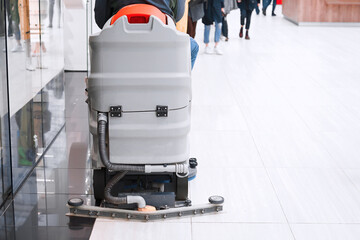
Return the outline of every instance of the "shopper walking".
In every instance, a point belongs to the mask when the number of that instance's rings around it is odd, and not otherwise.
[[[210,54],[214,52],[219,55],[223,54],[218,45],[220,40],[222,21],[222,16],[224,12],[224,0],[208,0],[208,1],[204,3],[204,8],[205,14],[202,20],[205,26],[204,34],[205,52],[206,54]],[[215,23],[215,34],[214,38],[215,44],[213,50],[209,48],[209,42],[210,28],[214,21]]]
[[[222,31],[221,31],[223,36],[225,37],[225,41],[228,41],[228,29],[227,16],[230,12],[231,11],[238,8],[237,5],[237,1],[235,0],[224,0],[224,12],[222,18]]]
[[[251,16],[253,11],[255,7],[259,2],[259,0],[238,0],[238,6],[240,9],[240,14],[241,12],[240,18],[241,26],[239,36],[241,39],[243,36],[243,28],[245,24],[245,26],[246,31],[245,38],[246,40],[250,40],[249,34],[249,30],[251,21]],[[246,21],[246,26],[245,23],[245,19]]]
[[[262,12],[265,17],[266,15],[266,11],[268,6],[270,5],[271,1],[272,0],[263,0],[263,7]],[[276,4],[277,6],[276,0],[273,0],[272,12],[272,16],[276,16],[275,12]]]

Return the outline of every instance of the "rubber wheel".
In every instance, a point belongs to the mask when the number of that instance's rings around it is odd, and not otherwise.
[[[221,196],[210,196],[212,197],[208,197],[210,198],[208,199],[211,204],[223,204],[224,202],[224,198]]]
[[[100,168],[102,169],[94,169],[93,174],[93,184],[94,196],[96,201],[96,205],[98,205],[99,207],[100,203],[104,200],[104,191],[106,184],[106,169],[104,168]]]
[[[83,205],[84,202],[83,199],[79,198],[72,198],[68,200],[68,205],[75,207],[77,207]]]

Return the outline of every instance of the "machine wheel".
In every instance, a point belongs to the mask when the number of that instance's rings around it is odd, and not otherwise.
[[[106,184],[106,169],[104,168],[100,168],[102,169],[94,169],[93,174],[93,182],[94,196],[96,201],[96,205],[100,205],[101,201],[104,200],[104,191]]]
[[[210,196],[209,199],[208,199],[211,204],[223,204],[224,202],[224,198],[221,196]]]
[[[188,197],[188,177],[180,178],[176,176],[176,200],[181,201],[185,201]]]
[[[83,205],[84,202],[83,199],[79,198],[72,198],[68,200],[68,205],[71,206],[75,207]]]

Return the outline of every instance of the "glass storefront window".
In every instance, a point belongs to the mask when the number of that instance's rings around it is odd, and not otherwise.
[[[10,109],[9,110],[11,137],[12,166],[13,186],[15,192],[22,182],[34,167],[65,122],[64,109],[64,81],[63,76],[64,60],[62,12],[62,0],[5,0],[6,9],[4,15],[9,27],[9,33],[5,35],[7,45],[9,96]]]
[[[0,163],[1,161],[0,170],[0,195],[1,193],[0,206],[1,206],[11,191],[11,172],[10,149],[9,126],[8,96],[7,74],[6,53],[6,23],[5,14],[6,10],[5,8],[4,1],[0,0]]]

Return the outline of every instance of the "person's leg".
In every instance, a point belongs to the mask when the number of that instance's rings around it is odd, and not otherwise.
[[[12,7],[13,8],[12,15],[12,26],[15,37],[16,42],[16,46],[15,46],[10,50],[13,52],[19,52],[23,51],[23,49],[21,43],[21,34],[19,25],[20,23],[20,19],[18,11],[18,7],[15,3]]]
[[[49,0],[49,23],[48,27],[51,28],[52,26],[53,21],[54,9],[55,0]]]
[[[256,2],[255,8],[257,16],[258,15],[259,15],[260,12],[258,4]]]
[[[244,5],[240,5],[241,9],[240,7],[240,24],[241,26],[239,36],[241,39],[243,36],[243,27],[245,23],[246,13],[246,11],[244,7],[242,6]]]
[[[215,47],[217,46],[220,40],[221,32],[222,23],[220,22],[216,22],[215,20],[215,34],[214,39],[215,43]]]
[[[210,29],[210,25],[205,25],[204,32],[204,42],[206,47],[208,46],[209,42]]]
[[[191,54],[191,69],[193,69],[197,56],[199,49],[199,47],[196,41],[191,37],[190,38]]]
[[[60,29],[61,23],[60,25],[61,19],[61,4],[62,0],[57,0],[58,6],[58,26]]]
[[[246,30],[246,34],[245,38],[246,40],[250,40],[249,34],[248,30],[249,31],[250,26],[251,22],[251,18],[252,12],[251,10],[247,10],[246,13],[246,27],[245,25]]]
[[[6,4],[6,10],[8,17],[8,35],[10,38],[13,34],[12,17],[10,5],[10,3]]]
[[[214,50],[216,54],[221,55],[223,54],[221,50],[220,50],[218,45],[220,41],[220,37],[221,33],[222,23],[220,22],[216,22],[215,20],[215,43]]]
[[[246,12],[245,8],[241,7],[240,10],[240,22],[242,28],[245,24]]]
[[[247,10],[246,13],[246,22],[245,29],[248,30],[249,30],[251,22],[251,18],[252,12],[251,10]]]
[[[266,10],[269,5],[271,0],[263,0],[263,7],[262,12],[263,10],[263,15],[267,16],[266,15]]]
[[[205,25],[204,34],[205,51],[206,54],[210,54],[212,53],[212,49],[211,51],[209,47],[208,44],[209,46],[209,41],[210,29],[211,25]]]
[[[275,12],[276,4],[277,6],[277,1],[275,0],[273,0],[272,14],[272,16],[276,16]]]

